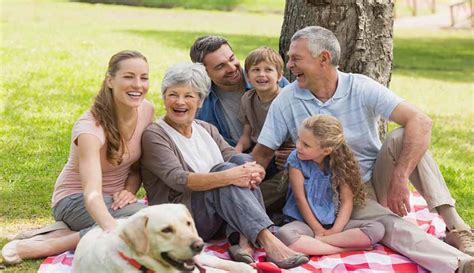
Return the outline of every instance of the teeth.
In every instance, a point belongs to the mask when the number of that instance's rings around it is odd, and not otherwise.
[[[128,92],[126,93],[130,96],[141,96],[141,93],[139,92]]]

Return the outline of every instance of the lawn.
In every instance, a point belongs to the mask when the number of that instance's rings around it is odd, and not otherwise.
[[[268,45],[277,48],[283,15],[274,14],[184,10],[168,10],[68,2],[31,1],[15,2],[1,1],[1,32],[0,134],[0,247],[8,241],[8,237],[20,230],[51,222],[50,199],[56,177],[67,160],[72,124],[90,105],[103,77],[110,56],[121,49],[137,49],[148,57],[151,70],[151,87],[148,99],[154,103],[158,115],[163,113],[159,90],[161,79],[166,68],[172,64],[189,60],[188,49],[196,37],[209,33],[223,35],[229,39],[241,61],[249,51],[259,46]],[[473,68],[474,60],[472,32],[464,31],[400,30],[395,31],[394,68],[391,84],[393,90],[425,111],[434,119],[434,126],[431,149],[444,175],[462,216],[474,227],[474,193],[472,188],[474,179],[473,101],[474,85]],[[34,272],[41,261],[31,261],[9,269],[4,272]]]

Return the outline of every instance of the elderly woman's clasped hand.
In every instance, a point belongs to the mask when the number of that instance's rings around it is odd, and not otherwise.
[[[232,179],[232,184],[239,187],[254,189],[262,182],[265,175],[265,169],[260,165],[255,162],[248,162],[244,164],[227,170],[226,170],[228,177]]]

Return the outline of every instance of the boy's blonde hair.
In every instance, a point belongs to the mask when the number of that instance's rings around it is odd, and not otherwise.
[[[354,196],[354,205],[358,206],[362,206],[365,204],[366,192],[360,176],[359,165],[351,150],[346,143],[343,132],[343,128],[341,124],[335,117],[327,115],[315,115],[305,119],[303,122],[303,127],[311,132],[320,142],[321,148],[332,148],[332,152],[329,156],[329,163],[332,174],[332,183],[336,188],[343,183],[347,184],[350,188]]]
[[[251,67],[258,64],[263,61],[265,61],[275,66],[280,77],[283,73],[284,63],[282,57],[273,49],[269,47],[264,46],[254,50],[246,57],[245,62],[245,71],[247,74]]]

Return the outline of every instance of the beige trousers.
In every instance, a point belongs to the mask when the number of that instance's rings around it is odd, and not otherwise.
[[[400,153],[402,147],[403,129],[399,128],[393,131],[386,139],[380,151],[376,160],[371,181],[367,183],[367,189],[370,197],[365,207],[354,209],[351,219],[377,221],[383,224],[385,228],[385,234],[381,243],[397,251],[432,272],[446,273],[453,272],[458,268],[460,259],[466,259],[471,257],[431,235],[424,232],[417,226],[396,215],[378,203],[376,198],[381,201],[386,199],[390,177]],[[410,176],[410,181],[427,202],[429,209],[433,210],[438,206],[446,204],[453,206],[455,202],[451,197],[448,189],[438,167],[428,151]]]

